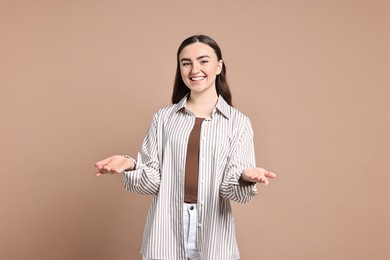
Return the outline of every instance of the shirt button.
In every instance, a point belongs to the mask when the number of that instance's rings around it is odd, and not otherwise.
[[[202,227],[202,224],[198,223],[198,226],[199,228]]]

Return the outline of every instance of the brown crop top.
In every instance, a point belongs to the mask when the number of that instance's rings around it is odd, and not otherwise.
[[[199,159],[200,132],[202,122],[203,122],[204,118],[196,118],[194,126],[190,134],[188,142],[186,162],[185,173],[184,198],[184,202],[189,203],[197,203],[198,183]]]

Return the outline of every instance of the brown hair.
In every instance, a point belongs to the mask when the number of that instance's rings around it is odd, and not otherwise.
[[[179,47],[177,53],[177,66],[174,85],[173,90],[172,99],[172,103],[178,103],[186,94],[190,92],[189,88],[185,84],[181,76],[180,69],[180,65],[179,56],[183,49],[187,46],[194,43],[199,42],[203,43],[211,47],[215,52],[218,60],[222,60],[222,54],[220,48],[216,42],[210,37],[205,35],[194,35],[184,40]],[[216,76],[216,82],[215,82],[217,94],[221,95],[228,104],[232,106],[232,99],[229,86],[226,79],[226,67],[224,63],[222,67],[221,73]]]

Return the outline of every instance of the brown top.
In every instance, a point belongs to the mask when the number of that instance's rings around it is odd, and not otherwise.
[[[184,200],[187,203],[197,203],[198,183],[199,159],[200,132],[202,122],[203,122],[204,118],[196,118],[194,126],[190,134],[188,142],[186,162],[185,175]]]

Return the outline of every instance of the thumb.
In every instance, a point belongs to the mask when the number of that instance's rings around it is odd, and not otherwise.
[[[266,177],[271,178],[275,178],[276,176],[276,174],[272,172],[266,172],[265,175]]]

